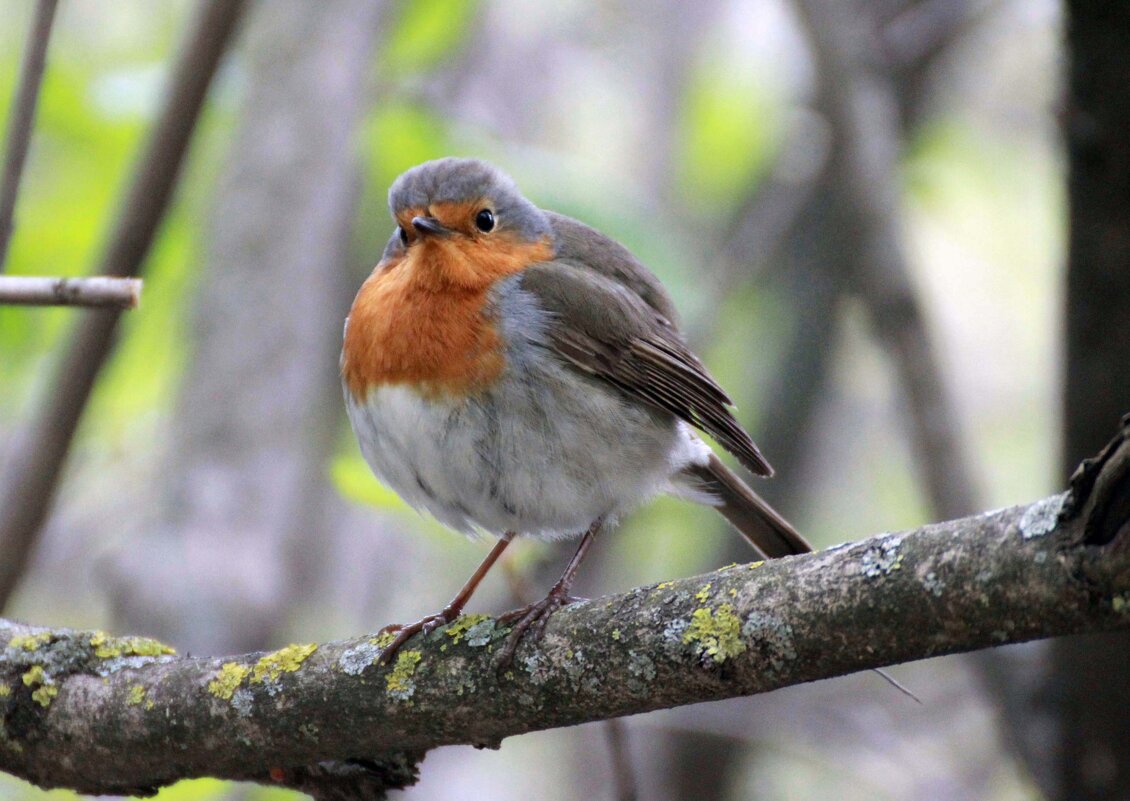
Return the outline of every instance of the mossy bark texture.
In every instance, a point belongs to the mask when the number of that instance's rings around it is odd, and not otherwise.
[[[98,794],[142,794],[184,777],[209,776],[281,783],[327,797],[364,791],[372,797],[414,780],[416,762],[432,747],[461,743],[491,748],[515,734],[698,702],[723,699],[905,661],[1062,634],[1130,628],[1130,445],[1126,427],[1101,455],[1080,467],[1068,492],[1033,503],[771,562],[734,565],[707,575],[662,583],[567,607],[554,615],[540,644],[523,643],[509,669],[498,670],[498,653],[509,631],[487,616],[470,616],[408,643],[389,667],[375,664],[383,642],[371,636],[319,645],[295,644],[271,653],[224,658],[180,657],[155,640],[0,623],[0,769],[47,787],[63,786]]]

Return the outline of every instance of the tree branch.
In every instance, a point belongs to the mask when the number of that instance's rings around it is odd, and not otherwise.
[[[98,794],[139,794],[184,777],[203,776],[278,782],[332,796],[341,792],[344,771],[365,775],[370,793],[413,782],[415,762],[429,749],[446,743],[497,747],[504,736],[759,692],[888,664],[1069,633],[1130,628],[1130,415],[1115,440],[1076,473],[1069,491],[1031,504],[874,538],[803,556],[731,567],[565,608],[553,616],[541,646],[523,645],[512,670],[498,676],[495,649],[508,632],[486,616],[469,616],[409,644],[392,667],[377,667],[380,642],[370,637],[231,658],[177,657],[155,641],[0,623],[0,768],[44,786],[63,786]]]
[[[7,136],[5,165],[0,190],[0,274],[3,270],[13,229],[13,218],[23,169],[27,154],[46,61],[47,48],[58,0],[39,0],[33,21],[20,71],[19,86],[12,108]]]
[[[133,309],[139,304],[142,286],[142,279],[109,277],[63,278],[20,276],[0,276],[0,304],[44,306],[80,306],[98,308]]]

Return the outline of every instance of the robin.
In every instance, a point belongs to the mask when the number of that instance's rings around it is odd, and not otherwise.
[[[390,187],[389,202],[396,226],[377,266],[358,292],[347,319],[341,365],[346,407],[363,455],[377,476],[413,507],[464,533],[497,535],[497,543],[452,601],[443,610],[411,624],[387,627],[397,634],[381,655],[386,663],[407,639],[457,619],[483,577],[516,536],[581,537],[579,548],[545,599],[502,617],[515,624],[503,660],[532,625],[539,637],[551,612],[574,600],[568,592],[581,563],[600,530],[657,494],[666,493],[715,507],[758,551],[771,558],[811,551],[807,541],[714,454],[695,429],[707,433],[755,476],[770,477],[772,468],[731,412],[732,402],[683,340],[672,301],[656,277],[621,245],[577,220],[534,206],[505,174],[481,161],[446,157],[407,170]]]

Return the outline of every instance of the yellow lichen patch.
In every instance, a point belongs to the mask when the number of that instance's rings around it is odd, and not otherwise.
[[[452,638],[453,642],[457,644],[462,641],[464,636],[469,629],[486,620],[490,619],[490,616],[485,614],[473,614],[462,616],[448,626],[444,631],[447,636]]]
[[[285,672],[293,672],[298,670],[302,664],[317,648],[317,644],[292,644],[259,659],[252,671],[251,681],[257,683],[264,683],[268,681],[276,681]]]
[[[414,693],[415,683],[412,678],[418,665],[423,657],[420,651],[401,651],[393,668],[386,678],[386,687],[388,694],[400,700],[406,700]]]
[[[9,642],[9,647],[16,649],[20,649],[31,652],[36,650],[50,641],[53,635],[50,631],[44,631],[36,634],[15,636]]]
[[[666,589],[674,586],[675,581],[668,581],[660,583],[656,586],[656,589]]]
[[[134,636],[126,637],[112,637],[101,631],[96,631],[90,637],[89,643],[94,649],[95,656],[102,659],[109,659],[128,656],[153,657],[176,654],[174,649],[156,640],[150,638]]]
[[[709,658],[717,664],[744,652],[747,648],[745,643],[741,638],[741,622],[732,605],[724,603],[715,610],[700,608],[695,610],[690,623],[683,634],[682,643],[691,645],[698,656]]]
[[[32,692],[32,699],[45,708],[49,706],[58,692],[58,688],[53,685],[47,685],[45,684]]]
[[[135,684],[130,687],[128,692],[127,703],[129,705],[134,706],[142,704],[145,700],[146,694],[146,688],[140,684]]]
[[[48,678],[42,666],[38,665],[34,665],[22,675],[22,680],[25,686],[31,687],[43,684]]]
[[[611,636],[613,640],[618,641],[621,639],[622,634],[621,629],[617,628],[612,631]]]
[[[22,682],[29,688],[33,688],[32,699],[44,707],[48,707],[58,692],[58,688],[40,665],[34,665],[22,675]]]
[[[223,700],[231,700],[244,678],[251,672],[251,668],[236,662],[227,662],[222,665],[215,679],[209,682],[207,689],[213,695]]]
[[[9,697],[11,694],[11,689],[8,685],[4,684],[0,684],[0,698]]]
[[[694,596],[699,602],[705,602],[709,597],[712,586],[712,582],[709,582],[701,588]]]
[[[390,645],[396,637],[398,632],[396,631],[383,631],[376,636],[370,639],[370,643],[383,649]]]
[[[756,561],[749,564],[748,567],[750,569],[757,569],[765,564],[765,560],[759,560],[761,561]]]

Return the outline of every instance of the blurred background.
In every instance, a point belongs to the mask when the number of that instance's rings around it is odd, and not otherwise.
[[[484,157],[510,173],[537,204],[578,217],[626,244],[671,288],[692,344],[729,392],[779,476],[759,487],[818,546],[1036,499],[1064,487],[1071,466],[1105,441],[1064,440],[1069,201],[1063,127],[1067,12],[1056,0],[648,0],[495,1],[267,0],[250,4],[208,93],[176,191],[145,262],[143,306],[122,317],[120,335],[94,385],[46,522],[18,544],[0,528],[0,562],[26,564],[0,593],[3,615],[41,624],[154,635],[191,654],[231,653],[362,634],[439,609],[486,551],[411,511],[372,478],[347,428],[336,371],[344,314],[392,229],[385,204],[389,183],[407,167],[444,154]],[[496,752],[451,747],[432,752],[406,799],[1009,799],[1130,797],[1125,738],[1107,743],[1075,725],[1093,715],[1124,728],[1127,708],[1104,692],[1085,693],[1071,658],[1097,646],[1073,639],[908,665],[892,671],[924,700],[917,706],[868,673],[737,700],[514,738]],[[13,274],[82,275],[93,270],[118,216],[144,143],[162,107],[171,67],[201,8],[188,0],[61,0],[51,34],[47,68],[6,269]],[[714,512],[660,499],[599,543],[578,589],[594,596],[752,558]],[[85,310],[0,309],[0,480],[14,487],[17,443],[60,389],[55,370]],[[572,547],[522,541],[474,599],[471,611],[499,612],[546,591]],[[0,35],[0,115],[9,114],[36,3],[6,0]],[[281,796],[285,792],[196,780],[161,793],[181,800]],[[0,775],[0,799],[35,799],[44,793]],[[1129,401],[1094,424],[1110,435]],[[1125,641],[1102,639],[1096,651],[1125,655]]]

